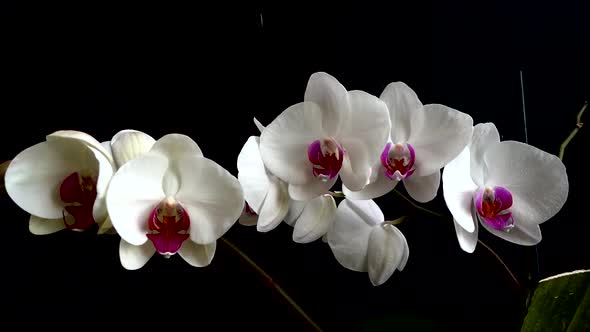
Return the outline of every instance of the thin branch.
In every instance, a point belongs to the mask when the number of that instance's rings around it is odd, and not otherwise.
[[[422,211],[435,216],[439,217],[443,217],[444,215],[441,214],[436,212],[422,207],[413,202],[412,200],[401,193],[396,189],[393,189],[393,193],[394,191],[398,196],[402,198],[411,205],[415,208]]]
[[[485,248],[498,260],[508,273],[519,289],[520,287],[521,289],[521,284],[504,261],[501,258],[492,248],[487,245],[482,241],[478,239],[478,243],[482,245]]]
[[[272,285],[277,292],[304,318],[316,331],[322,331],[318,324],[313,321],[293,299],[286,293],[284,289],[273,280],[269,274],[265,271],[239,248],[227,239],[222,237],[220,240],[233,250],[240,256],[258,272],[268,283]]]
[[[569,135],[560,146],[559,159],[562,160],[564,155],[565,149],[570,142],[582,127],[583,126],[583,122],[581,122],[581,118],[588,105],[588,101],[586,101],[581,109],[577,115],[576,120],[576,126]]]

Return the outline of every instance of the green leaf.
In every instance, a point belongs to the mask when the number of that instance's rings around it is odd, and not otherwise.
[[[545,279],[541,281],[535,290],[520,332],[537,331],[590,331],[590,270],[583,270],[562,274]]]

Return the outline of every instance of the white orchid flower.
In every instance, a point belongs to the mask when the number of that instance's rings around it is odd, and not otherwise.
[[[24,150],[13,159],[5,174],[5,184],[8,195],[19,207],[31,214],[28,227],[32,233],[39,235],[50,234],[66,228],[77,231],[84,231],[98,224],[102,226],[107,220],[107,213],[104,198],[109,181],[115,169],[114,161],[110,153],[94,137],[82,132],[65,130],[55,132],[47,136],[45,141]]]
[[[111,177],[120,164],[148,150],[155,141],[148,135],[135,130],[123,130],[116,134],[111,141],[100,143],[88,134],[77,131],[59,131],[47,136],[47,140],[25,150],[15,157],[6,173],[7,190],[10,196],[21,208],[30,213],[29,230],[35,235],[46,235],[65,229],[80,231],[90,229],[96,222],[99,234],[110,231],[112,226],[106,210],[105,195]]]
[[[476,124],[471,142],[458,157],[447,165],[443,172],[443,191],[446,204],[453,216],[456,232],[460,246],[466,252],[473,252],[477,244],[479,224],[493,234],[505,240],[522,245],[534,245],[540,242],[542,238],[539,225],[554,216],[563,206],[567,198],[569,185],[565,167],[559,158],[530,145],[514,141],[500,141],[499,133],[493,123]]]
[[[370,184],[358,193],[345,184],[343,191],[349,199],[372,199],[386,194],[395,188],[398,182],[402,181],[409,195],[418,202],[428,202],[435,198],[440,184],[440,169],[457,156],[468,143],[472,134],[473,122],[472,118],[468,115],[443,105],[435,104],[422,105],[415,92],[402,82],[393,82],[386,87],[380,97],[388,106],[391,124],[390,140],[382,148],[380,159],[374,164]]]
[[[294,227],[293,240],[299,243],[306,243],[314,241],[323,236],[327,231],[335,217],[336,206],[334,200],[331,196],[319,196],[308,202],[296,201],[291,199],[288,193],[287,184],[275,176],[264,166],[259,149],[259,137],[251,136],[242,149],[238,157],[238,179],[243,189],[246,202],[243,213],[240,217],[239,222],[244,225],[257,225],[257,230],[263,232],[271,231],[284,220],[290,225]],[[261,132],[265,129],[255,118],[254,121]]]
[[[327,233],[328,243],[337,261],[344,267],[354,271],[368,272],[371,283],[375,286],[381,285],[389,279],[396,270],[402,271],[405,267],[409,257],[409,248],[406,239],[399,229],[390,222],[385,220],[383,213],[373,200],[351,200],[345,199],[339,204],[336,215],[336,219],[331,228]]]
[[[368,182],[371,171],[370,166],[377,160],[389,133],[390,123],[386,105],[376,97],[361,91],[347,91],[335,78],[325,73],[315,73],[310,78],[306,89],[304,101],[288,108],[266,127],[260,138],[260,152],[266,168],[274,175],[288,184],[288,192],[293,199],[307,201],[326,193],[333,185],[339,176],[348,187],[354,190],[361,190]]]
[[[204,157],[198,145],[186,135],[170,134],[159,139],[147,153],[124,164],[112,178],[106,199],[109,214],[113,225],[121,237],[120,250],[120,261],[126,269],[138,269],[145,265],[156,251],[167,258],[177,253],[191,265],[199,267],[208,265],[214,256],[217,240],[236,222],[244,206],[244,196],[238,180],[218,164]]]

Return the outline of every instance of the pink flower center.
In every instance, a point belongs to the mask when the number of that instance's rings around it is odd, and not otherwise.
[[[509,231],[514,227],[514,222],[511,211],[509,210],[512,205],[513,201],[511,193],[505,188],[498,186],[492,188],[488,187],[480,189],[475,193],[474,203],[480,220],[481,220],[496,230]]]
[[[337,141],[330,137],[328,137],[321,140],[317,140],[311,143],[308,148],[308,157],[313,166],[312,170],[314,175],[323,181],[327,181],[337,176],[342,166],[344,155],[344,149]]]
[[[158,206],[152,210],[148,222],[149,231],[147,236],[152,242],[159,253],[168,256],[175,254],[180,248],[183,242],[188,239],[189,233],[190,219],[186,211],[174,198],[168,197],[158,204]]]
[[[68,214],[64,212],[63,216],[64,224],[68,229],[76,231],[84,231],[95,225],[95,221],[93,215],[93,208],[97,193],[96,190],[96,177],[89,175],[82,175],[78,172],[74,172],[64,178],[59,188],[60,199],[64,204],[64,209]]]
[[[255,211],[251,208],[247,202],[246,202],[243,209],[244,213],[245,213],[250,216],[255,216],[257,215]]]
[[[394,144],[390,143],[387,143],[381,155],[381,162],[384,167],[384,172],[387,177],[392,180],[400,181],[411,176],[415,170],[414,164],[415,162],[415,153],[413,147],[407,143],[403,144],[399,143]]]

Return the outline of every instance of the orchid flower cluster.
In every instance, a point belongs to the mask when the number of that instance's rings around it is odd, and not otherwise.
[[[309,78],[303,101],[286,109],[265,127],[254,118],[260,134],[248,138],[237,158],[237,177],[203,155],[198,145],[190,137],[180,134],[168,134],[157,140],[137,130],[122,130],[109,141],[101,143],[89,135],[78,131],[58,131],[47,136],[45,141],[23,151],[13,159],[5,175],[6,192],[17,205],[30,214],[29,229],[34,234],[48,234],[64,229],[79,231],[94,229],[100,234],[117,233],[121,236],[119,255],[123,267],[132,270],[141,268],[156,252],[168,258],[176,253],[192,266],[202,267],[210,264],[215,253],[216,241],[239,220],[239,224],[255,226],[259,232],[271,231],[283,222],[293,227],[293,241],[307,243],[321,239],[328,244],[338,263],[351,270],[367,272],[372,285],[384,284],[396,270],[403,270],[409,258],[409,243],[394,221],[388,220],[373,199],[388,194],[401,182],[412,199],[423,204],[435,198],[442,179],[444,199],[453,219],[459,245],[466,252],[474,252],[480,226],[498,237],[519,245],[535,245],[541,241],[540,224],[554,216],[564,205],[568,194],[568,180],[565,167],[559,158],[532,146],[514,141],[502,141],[494,123],[473,124],[473,119],[467,114],[440,104],[422,104],[414,91],[401,81],[389,84],[379,97],[357,90],[349,91],[329,74],[318,72]],[[343,183],[338,195],[332,190],[338,179]],[[346,197],[337,204],[334,196]]]

